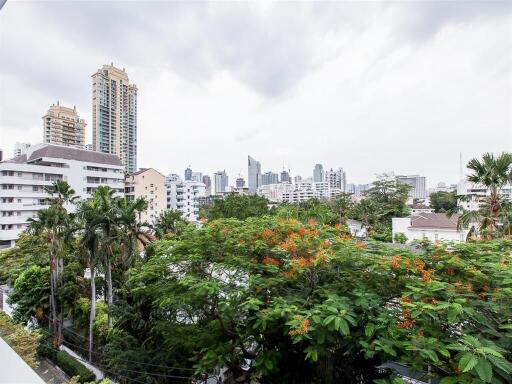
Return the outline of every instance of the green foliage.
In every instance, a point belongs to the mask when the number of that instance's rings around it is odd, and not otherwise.
[[[39,363],[37,359],[37,350],[41,336],[39,333],[27,330],[21,325],[15,323],[4,313],[0,311],[0,337],[4,338],[5,340],[27,364],[33,368],[37,367]]]
[[[44,236],[34,236],[26,233],[22,233],[16,242],[16,246],[15,247],[0,251],[0,284],[13,283],[20,274],[26,269],[33,265],[43,266],[48,264],[47,248]]]
[[[160,214],[153,226],[154,231],[156,236],[160,239],[166,236],[171,237],[179,237],[182,233],[187,225],[187,223],[182,217],[182,212],[177,210],[166,210]]]
[[[441,191],[435,192],[430,194],[430,206],[434,209],[436,213],[455,213],[457,209],[457,197],[455,192],[448,192]]]
[[[56,359],[55,363],[68,375],[72,377],[78,376],[78,382],[83,383],[94,382],[96,378],[93,372],[92,372],[65,351],[60,351],[56,353]]]
[[[394,238],[394,242],[402,244],[405,244],[407,241],[407,236],[403,233],[395,233]]]
[[[268,202],[266,198],[256,195],[245,195],[229,194],[223,199],[216,199],[210,204],[201,208],[200,212],[200,216],[210,221],[222,218],[236,218],[242,220],[251,217],[263,216],[269,214]]]
[[[12,293],[9,297],[9,303],[15,305],[13,312],[13,318],[17,321],[26,323],[34,316],[41,320],[45,317],[43,316],[48,313],[49,304],[50,282],[50,268],[34,265],[22,273],[15,281]]]
[[[186,233],[181,240],[166,240],[155,243],[155,255],[146,263],[131,271],[127,296],[136,310],[118,328],[119,336],[107,346],[112,356],[111,365],[116,366],[115,356],[126,356],[134,347],[144,363],[150,356],[162,363],[171,359],[184,368],[191,365],[200,370],[226,366],[239,381],[257,377],[266,383],[302,382],[321,383],[332,381],[351,383],[357,378],[369,383],[380,376],[374,367],[389,360],[401,362],[416,370],[426,372],[429,364],[433,367],[432,375],[440,379],[464,382],[493,379],[505,383],[510,372],[511,328],[507,319],[512,318],[512,270],[508,255],[512,250],[512,242],[489,242],[427,247],[424,255],[389,248],[378,242],[362,243],[352,241],[341,229],[310,222],[302,225],[298,220],[263,217],[247,219],[243,222],[233,219],[217,220],[198,230]],[[247,360],[253,362],[248,371],[241,369]],[[136,340],[145,340],[142,352]],[[118,359],[118,369],[122,372],[123,363]]]

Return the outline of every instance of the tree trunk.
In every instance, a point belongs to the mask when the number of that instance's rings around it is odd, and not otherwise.
[[[52,254],[51,259],[51,270],[50,299],[52,332],[55,338],[59,337],[58,336],[57,321],[58,321],[57,312],[57,302],[56,298],[57,290],[57,260]]]
[[[96,292],[95,275],[95,271],[94,266],[90,262],[91,278],[91,307],[90,312],[89,335],[89,362],[92,362],[93,350],[94,323],[95,319],[96,311]]]
[[[111,267],[111,263],[110,258],[109,258],[106,263],[106,267],[107,289],[107,293],[108,315],[108,325],[110,329],[112,326],[112,317],[111,312],[113,300],[112,279]]]

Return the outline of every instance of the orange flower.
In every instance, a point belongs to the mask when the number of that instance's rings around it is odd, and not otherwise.
[[[304,319],[302,322],[301,319],[303,318],[299,315],[294,316],[295,321],[296,320],[301,321],[301,322],[298,328],[292,329],[288,332],[291,336],[303,334],[305,334],[308,332],[310,323],[308,319]]]
[[[308,224],[312,226],[316,226],[317,224],[316,220],[312,219],[309,219],[308,222]]]
[[[357,241],[355,244],[356,248],[363,249],[367,248],[367,247],[366,243],[365,243],[361,241]]]
[[[262,261],[263,264],[266,265],[279,265],[282,263],[278,260],[267,256]]]

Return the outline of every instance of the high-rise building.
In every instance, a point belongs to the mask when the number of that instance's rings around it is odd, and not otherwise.
[[[202,183],[205,184],[205,194],[206,196],[210,196],[211,194],[211,179],[209,175],[204,175],[202,178]]]
[[[214,180],[215,194],[221,194],[226,192],[228,187],[228,177],[225,171],[226,170],[222,171],[219,171],[214,174]]]
[[[261,185],[261,163],[250,156],[248,156],[248,186],[250,194],[257,194],[258,189]]]
[[[166,210],[167,206],[167,192],[165,184],[165,176],[159,172],[152,168],[141,168],[140,170],[127,176],[125,184],[125,194],[128,199],[144,198],[148,204],[147,209],[140,214],[138,218],[139,222],[146,222],[152,224],[156,221],[160,214]]]
[[[424,176],[416,175],[400,175],[396,176],[396,180],[400,183],[411,186],[409,193],[409,197],[413,199],[425,200],[427,198],[426,187],[426,179]]]
[[[329,183],[330,188],[336,188],[344,192],[346,191],[346,174],[342,167],[334,171],[332,168],[330,170],[325,172],[325,181]]]
[[[85,130],[86,124],[84,119],[79,118],[76,107],[70,108],[62,106],[57,101],[57,104],[50,107],[47,113],[43,118],[43,142],[51,144],[73,147],[83,149],[85,144]]]
[[[93,145],[91,144],[85,144],[84,149],[89,151],[93,151]]]
[[[200,172],[192,172],[190,181],[195,181],[201,183],[202,181],[202,173]]]
[[[261,185],[277,184],[279,181],[279,175],[276,173],[270,171],[265,173],[264,173],[261,178]]]
[[[3,158],[3,151],[0,147],[0,162],[2,162]]]
[[[296,176],[294,176],[293,181],[294,179],[294,183],[298,183],[302,181],[302,176],[298,175]]]
[[[292,181],[291,177],[288,171],[284,170],[281,173],[281,183],[291,183]]]
[[[184,172],[184,180],[186,181],[190,181],[192,178],[192,170],[189,165],[189,167],[186,168]]]
[[[13,153],[14,157],[17,157],[22,155],[26,153],[28,149],[31,145],[30,143],[16,142],[14,147],[14,151]]]
[[[109,186],[119,195],[124,193],[124,168],[117,156],[68,147],[46,144],[40,144],[31,147],[23,154],[12,159],[3,161],[0,165],[0,248],[12,246],[19,235],[27,225],[28,219],[34,217],[38,211],[49,206],[49,195],[45,189],[58,180],[66,180],[75,191],[78,197],[83,199],[90,198],[92,193],[101,185]]]
[[[324,180],[324,172],[323,165],[321,164],[316,164],[313,171],[313,181],[316,182],[323,182]]]
[[[236,180],[235,184],[236,186],[236,188],[244,188],[245,184],[245,179],[244,181],[243,177],[239,176]]]
[[[137,88],[135,84],[130,84],[128,76],[124,69],[118,69],[111,64],[102,66],[92,77],[93,86],[92,105],[93,149],[95,151],[117,155],[121,160],[127,172],[132,173],[137,170]]]

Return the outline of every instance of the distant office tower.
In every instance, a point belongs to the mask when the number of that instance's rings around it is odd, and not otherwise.
[[[329,187],[331,188],[335,188],[340,189],[343,193],[346,189],[346,175],[345,171],[341,168],[334,170],[331,167],[331,170],[325,172],[325,181],[329,183]]]
[[[288,171],[284,170],[281,173],[281,183],[291,183],[291,177]]]
[[[211,179],[209,175],[204,175],[202,178],[202,183],[205,184],[205,194],[206,196],[210,196],[211,194]]]
[[[298,175],[293,178],[295,184],[296,183],[300,183],[302,180],[302,176]]]
[[[426,179],[424,176],[416,175],[400,175],[396,176],[396,180],[400,183],[411,186],[412,187],[409,192],[409,196],[414,199],[420,199],[424,200],[427,196],[426,191]]]
[[[84,149],[89,151],[93,151],[93,145],[91,144],[85,144]]]
[[[235,181],[236,188],[243,188],[245,185],[245,179],[244,181],[243,177],[239,176],[236,180],[236,183]]]
[[[323,165],[321,164],[316,164],[313,171],[313,182],[323,182],[324,180],[324,174]]]
[[[15,146],[14,147],[14,157],[20,156],[26,153],[31,144],[29,143],[16,142]]]
[[[190,181],[191,180],[194,181],[201,183],[202,183],[202,173],[200,172],[192,172]]]
[[[257,194],[258,189],[261,185],[261,167],[260,162],[256,160],[250,156],[248,156],[248,186],[250,194]]]
[[[4,161],[3,160],[3,151],[0,147],[0,162]]]
[[[346,191],[346,192],[351,193],[356,196],[361,196],[369,189],[371,185],[369,184],[347,184]]]
[[[130,84],[127,73],[115,67],[111,64],[102,66],[96,73],[92,75],[93,87],[92,107],[93,145],[93,151],[113,154],[119,156],[127,172],[132,173],[137,170],[137,88],[135,84]]]
[[[222,171],[219,171],[214,174],[214,179],[215,193],[218,194],[223,193],[227,191],[228,183],[228,177],[225,171],[226,170]]]
[[[52,144],[73,147],[83,149],[85,144],[85,130],[86,124],[84,119],[79,118],[76,107],[70,108],[62,106],[61,107],[57,101],[57,105],[52,105],[45,116],[43,116],[43,127],[44,133],[42,142]]]
[[[192,170],[189,165],[189,167],[186,168],[184,172],[185,181],[190,181],[192,178]]]
[[[261,185],[277,184],[279,181],[279,176],[277,173],[271,172],[270,171],[263,174],[261,180],[262,178]]]

